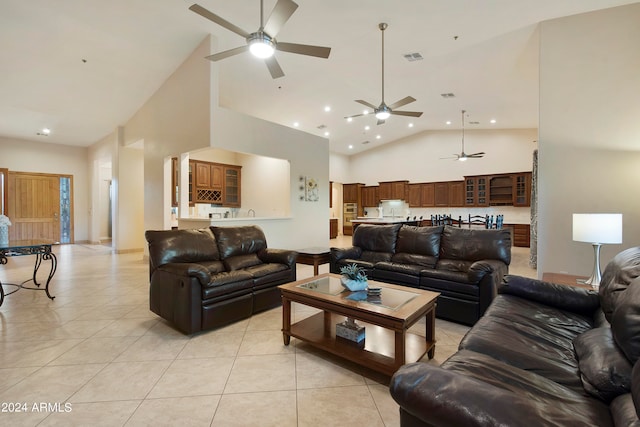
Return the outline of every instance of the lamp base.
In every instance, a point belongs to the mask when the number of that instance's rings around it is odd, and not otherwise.
[[[594,253],[594,268],[592,273],[590,277],[584,281],[580,280],[577,282],[583,283],[587,285],[591,285],[593,289],[598,290],[600,285],[601,280],[600,259],[600,250],[602,245],[599,243],[593,243]]]

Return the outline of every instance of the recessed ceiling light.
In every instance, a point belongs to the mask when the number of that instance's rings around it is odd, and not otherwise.
[[[413,123],[409,123],[408,126],[410,128],[411,128],[415,125]]]
[[[50,134],[51,130],[48,128],[43,128],[42,130],[36,133],[39,136],[48,136]]]
[[[376,135],[376,139],[381,139],[381,135]]]
[[[446,121],[446,125],[451,125],[452,122],[450,121]]]
[[[369,127],[368,125],[364,127],[365,131],[366,131],[370,129],[370,125]]]
[[[299,126],[299,122],[294,122],[293,125],[294,127],[298,127]]]
[[[496,122],[496,120],[495,119],[491,119],[490,122],[491,124],[495,124]]]
[[[347,120],[347,122],[352,122],[353,120],[353,118],[352,117],[348,117]]]
[[[329,106],[325,106],[324,109],[325,112],[329,112],[331,111],[331,107]]]
[[[353,149],[353,145],[349,145],[348,147],[349,149]]]
[[[367,110],[363,110],[363,115],[368,115],[369,113],[369,111]]]
[[[327,130],[325,133],[324,131],[324,136],[329,136],[330,134]]]

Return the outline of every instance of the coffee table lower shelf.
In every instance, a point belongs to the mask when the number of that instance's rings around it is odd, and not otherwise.
[[[397,332],[404,335],[405,347],[405,360],[395,360],[395,349],[396,331],[359,321],[359,325],[365,326],[365,337],[364,344],[352,342],[336,336],[336,324],[344,321],[347,317],[328,312],[321,312],[292,324],[290,331],[283,331],[284,334],[296,338],[313,346],[390,376],[403,364],[418,361],[428,352],[431,358],[435,349],[435,341],[427,341],[425,337],[409,332]]]

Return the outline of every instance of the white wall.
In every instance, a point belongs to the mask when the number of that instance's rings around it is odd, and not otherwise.
[[[532,171],[532,154],[537,145],[537,129],[498,129],[496,130],[465,130],[465,150],[467,154],[484,151],[486,155],[480,159],[471,159],[465,162],[460,162],[449,159],[439,159],[443,157],[449,157],[461,151],[461,131],[428,131],[408,137],[350,157],[349,161],[347,182],[359,182],[368,185],[376,185],[381,181],[408,180],[412,183],[458,180],[462,180],[464,176],[527,171]]]
[[[256,217],[289,216],[291,211],[291,175],[289,161],[262,156],[246,155],[239,155],[242,172],[242,208],[239,216],[246,216],[248,209],[254,209]]]
[[[89,182],[90,184],[87,165],[87,148],[57,144],[43,143],[4,137],[0,137],[0,167],[7,168],[11,171],[56,174],[73,176],[74,230],[74,242],[87,242],[89,238]]]
[[[568,272],[573,274],[590,275],[593,265],[593,251],[590,244],[572,242],[572,213],[602,212],[623,213],[623,245],[603,245],[602,268],[619,251],[640,244],[640,226],[637,220],[640,214],[640,202],[636,196],[636,186],[640,179],[640,103],[638,99],[640,92],[640,50],[638,46],[640,35],[640,3],[601,11],[548,21],[541,23],[540,72],[540,99],[539,202],[538,267],[539,274],[546,271]]]

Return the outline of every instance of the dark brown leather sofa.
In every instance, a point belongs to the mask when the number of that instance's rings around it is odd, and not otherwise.
[[[390,225],[374,225],[364,224],[357,227],[353,236],[353,246],[349,248],[331,248],[330,272],[338,274],[342,266],[354,263],[364,268],[370,279],[439,292],[436,311],[437,317],[470,325],[474,324],[484,313],[497,293],[497,288],[508,269],[511,259],[511,238],[509,230],[464,229],[447,226],[419,227],[398,224]]]
[[[391,379],[390,393],[400,406],[401,425],[405,427],[422,426],[617,426],[640,426],[640,420],[640,335],[640,246],[620,253],[606,266],[600,292],[508,275],[498,295],[485,315],[464,337],[457,352],[439,367],[423,363],[408,364],[400,368]]]
[[[278,306],[281,302],[278,285],[296,280],[296,252],[268,248],[264,233],[258,226],[214,227],[197,230],[180,230],[146,231],[145,236],[149,245],[150,277],[150,310],[172,323],[179,331],[188,334],[218,327],[250,316],[254,313]]]

